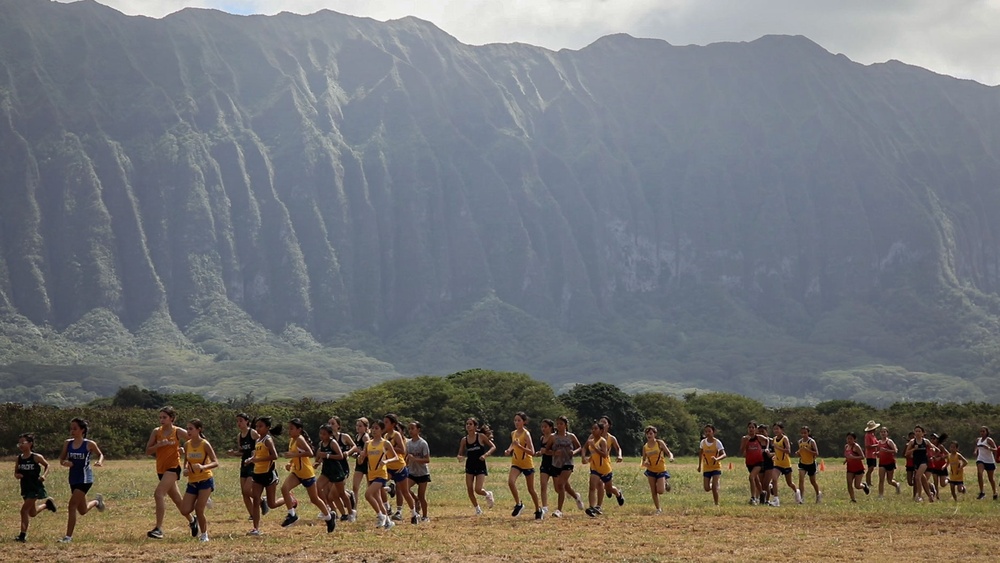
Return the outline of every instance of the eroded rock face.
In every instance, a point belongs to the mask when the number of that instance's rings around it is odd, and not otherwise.
[[[645,378],[732,385],[741,369],[688,370],[684,343],[692,331],[726,337],[736,334],[859,351],[867,359],[946,371],[946,361],[914,360],[911,348],[931,341],[895,314],[901,292],[934,310],[949,310],[941,292],[970,292],[992,303],[963,303],[955,315],[986,315],[975,327],[953,317],[960,334],[937,344],[991,357],[980,345],[997,336],[995,303],[1000,281],[1000,92],[897,63],[863,67],[799,37],[766,37],[750,43],[682,47],[624,36],[608,36],[581,50],[555,52],[524,45],[466,46],[429,24],[412,18],[384,23],[324,11],[310,16],[241,17],[190,8],[161,20],[127,16],[89,1],[72,4],[0,0],[0,307],[61,332],[94,311],[114,316],[132,333],[163,312],[194,341],[190,328],[225,301],[274,334],[293,324],[324,343],[350,331],[386,343],[398,366],[410,371],[460,368],[490,360],[556,379],[615,379],[606,368],[673,365]],[[883,334],[854,338],[844,310],[856,306],[872,309]],[[609,345],[600,331],[615,324],[629,340],[640,323],[652,347]],[[550,344],[596,353],[605,368],[579,369],[580,354],[561,360],[548,356]],[[478,339],[459,329],[471,318],[498,323]],[[806,372],[846,366],[816,358]]]

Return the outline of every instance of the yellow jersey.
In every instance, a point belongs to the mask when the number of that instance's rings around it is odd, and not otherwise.
[[[188,483],[198,483],[212,478],[213,474],[212,469],[202,470],[197,472],[193,470],[193,464],[199,464],[203,465],[208,463],[207,454],[207,441],[202,439],[199,445],[195,446],[192,440],[188,440],[184,446],[188,467]]]
[[[291,472],[301,480],[309,479],[315,477],[315,470],[312,463],[312,458],[304,456],[291,458]],[[301,452],[297,447],[297,439],[291,437],[288,448],[288,452]]]
[[[399,432],[394,430],[383,437],[387,440],[394,451],[397,459],[387,465],[387,469],[395,472],[401,470],[406,467],[405,442]],[[394,439],[398,436],[402,444],[404,445],[403,452],[396,451],[394,447]]]
[[[962,483],[964,482],[964,468],[961,464],[960,454],[956,453],[948,453],[949,481],[953,482]]]
[[[376,479],[388,480],[388,476],[387,465],[380,463],[385,456],[385,452],[387,441],[383,438],[377,441],[373,439],[369,440],[365,445],[367,460],[367,480],[371,482]]]
[[[173,426],[169,432],[164,433],[162,427],[158,427],[155,432],[155,441],[158,442],[166,440],[169,444],[159,447],[156,451],[156,472],[161,475],[172,469],[180,468],[181,464],[180,459],[180,444],[178,440],[177,433],[178,427]]]
[[[258,460],[264,459],[266,461],[255,461],[253,465],[253,472],[256,474],[265,474],[271,471],[272,465],[272,460],[267,460],[269,453],[266,443],[268,436],[267,434],[256,441],[254,453],[254,458]]]
[[[529,439],[528,431],[522,428],[520,431],[516,430],[512,431],[511,436],[511,443],[525,449],[519,449],[516,447],[512,447],[511,462],[512,466],[522,469],[531,469],[534,467],[533,462],[533,455],[527,450]]]
[[[648,461],[648,465],[647,470],[653,473],[662,473],[666,471],[666,461],[660,448],[658,441],[654,441],[651,446],[648,442],[643,445],[643,455]]]
[[[607,453],[603,455],[599,453],[599,449],[603,448],[607,449],[607,440],[602,437],[594,441],[590,454],[590,469],[602,475],[606,475],[612,472],[610,457]]]
[[[789,454],[790,448],[790,442],[787,436],[782,436],[780,439],[776,438],[773,440],[774,452],[773,462],[775,467],[780,468],[791,468],[791,459]],[[786,451],[782,451],[783,448]]]
[[[805,440],[799,440],[799,455],[801,464],[809,465],[815,463],[816,458],[816,454],[813,449],[815,443],[813,439],[809,438]]]
[[[700,446],[702,471],[706,473],[716,471],[722,471],[722,462],[714,458],[724,451],[723,443],[717,438],[710,442],[706,439],[702,440]]]

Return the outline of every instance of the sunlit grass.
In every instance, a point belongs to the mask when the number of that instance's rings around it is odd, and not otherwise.
[[[1000,521],[1000,503],[975,500],[976,486],[958,502],[914,503],[905,489],[901,495],[890,491],[882,501],[858,491],[858,504],[849,504],[842,465],[827,459],[827,470],[819,475],[825,501],[817,506],[810,491],[804,505],[796,505],[789,490],[782,488],[782,507],[749,506],[745,472],[739,459],[723,474],[721,507],[714,507],[709,493],[705,493],[693,459],[680,459],[671,467],[673,491],[661,498],[665,514],[654,517],[647,484],[636,458],[615,466],[616,483],[624,489],[627,500],[624,508],[605,498],[603,518],[590,519],[567,501],[564,518],[535,521],[523,481],[518,481],[527,510],[517,519],[509,517],[513,503],[506,485],[507,464],[493,459],[486,487],[496,492],[497,506],[476,518],[465,492],[462,465],[452,458],[434,458],[429,496],[431,522],[416,527],[405,521],[389,532],[375,529],[372,509],[361,505],[358,522],[341,524],[331,536],[313,519],[317,510],[303,501],[298,525],[281,529],[282,509],[265,517],[261,539],[244,536],[250,527],[238,493],[236,463],[225,459],[216,479],[215,507],[208,512],[210,544],[196,543],[178,512],[169,509],[162,540],[149,540],[144,535],[153,525],[153,491],[156,479],[153,461],[111,461],[96,470],[94,493],[104,493],[109,509],[104,513],[93,512],[80,519],[72,545],[55,543],[65,532],[67,490],[65,469],[54,467],[47,486],[59,505],[58,514],[43,513],[31,521],[27,545],[15,544],[20,502],[12,477],[0,496],[6,524],[2,560],[93,558],[111,558],[151,560],[206,559],[259,561],[276,559],[315,560],[496,560],[563,561],[585,557],[634,561],[763,558],[770,560],[858,560],[862,552],[866,560],[930,559],[935,553],[917,546],[944,540],[950,558],[993,553],[991,538]],[[574,487],[585,493],[585,474],[574,474]],[[549,508],[555,509],[555,492],[550,490]],[[968,471],[967,483],[974,484],[975,470]],[[296,496],[307,498],[301,488]]]

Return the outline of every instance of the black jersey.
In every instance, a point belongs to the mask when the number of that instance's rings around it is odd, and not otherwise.
[[[245,436],[240,434],[239,439],[239,447],[241,458],[241,463],[254,456],[256,441],[252,436],[251,432],[248,430]]]
[[[466,473],[473,473],[480,472],[486,468],[486,461],[482,457],[486,450],[486,446],[480,442],[478,432],[474,442],[470,444],[468,440],[468,436],[465,437],[466,453]]]

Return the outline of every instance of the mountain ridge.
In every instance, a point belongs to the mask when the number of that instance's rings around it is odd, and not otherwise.
[[[247,343],[278,342],[286,327],[299,327],[321,344],[367,349],[402,373],[453,371],[516,357],[501,369],[529,371],[557,385],[589,380],[651,381],[786,397],[816,397],[819,374],[870,364],[975,381],[992,378],[1000,285],[1000,198],[992,178],[1000,177],[1000,98],[996,89],[894,64],[860,65],[801,36],[766,36],[751,42],[685,46],[620,34],[601,38],[581,49],[553,51],[521,44],[468,45],[415,17],[383,22],[326,11],[311,15],[240,16],[189,8],[160,19],[129,17],[95,3],[63,4],[0,0],[0,256],[0,304],[16,317],[61,334],[85,317],[104,327],[106,310],[132,333],[153,317],[177,327],[163,339],[220,360],[254,356]],[[500,339],[455,347],[481,321]],[[944,337],[909,317],[919,312],[954,330]],[[726,361],[706,355],[723,345],[740,351]],[[1000,399],[986,383],[976,383],[984,398]],[[32,357],[25,351],[7,355],[12,362]]]

